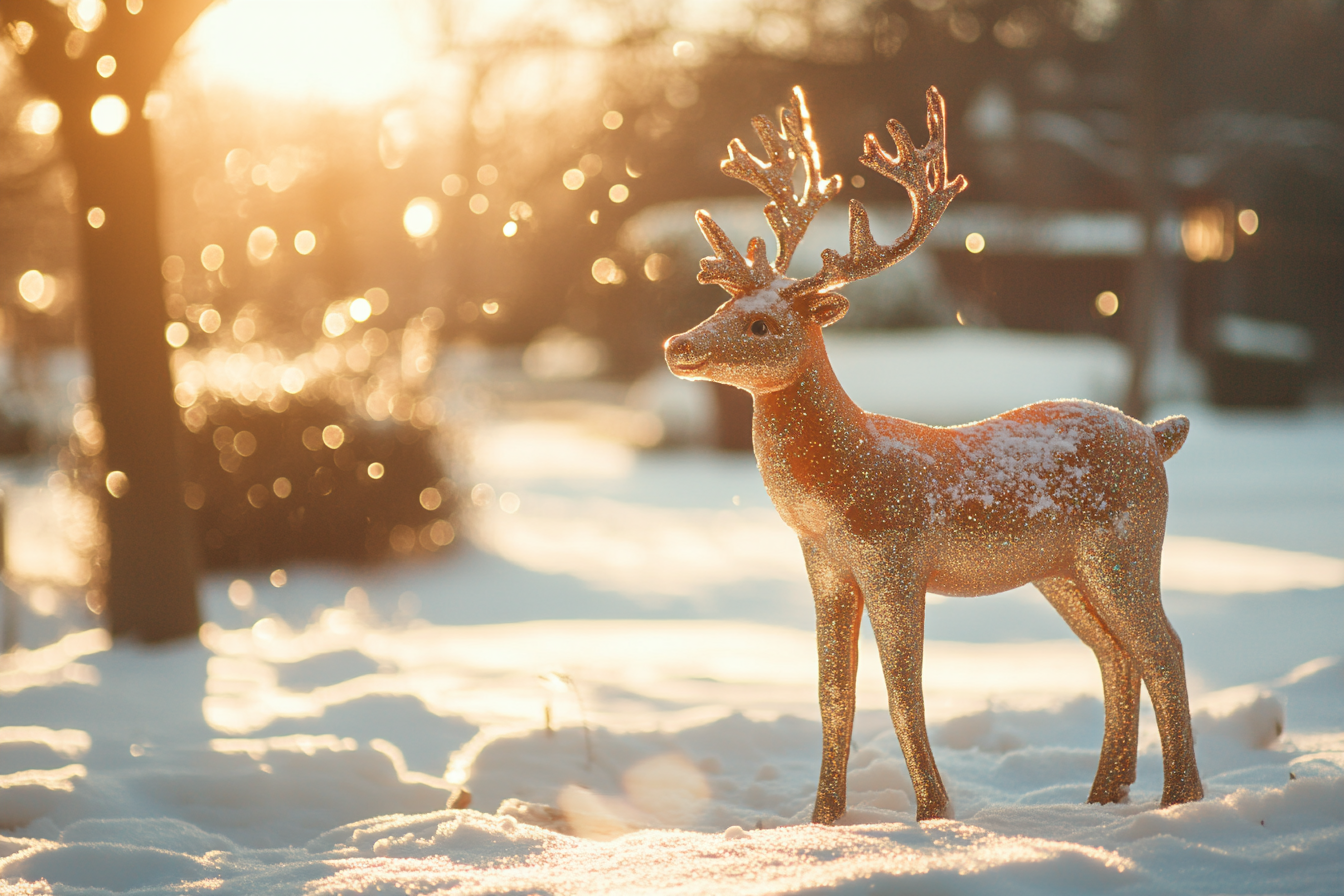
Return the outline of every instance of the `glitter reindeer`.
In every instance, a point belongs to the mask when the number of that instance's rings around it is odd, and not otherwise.
[[[918,149],[899,121],[887,123],[897,152],[889,155],[869,133],[860,162],[907,189],[913,210],[910,228],[890,246],[875,241],[863,205],[850,201],[848,255],[825,249],[820,272],[802,281],[785,276],[792,256],[815,213],[840,190],[841,177],[824,177],[803,93],[797,87],[777,129],[762,115],[752,120],[767,155],[759,160],[734,139],[721,169],[769,196],[764,212],[778,243],[772,262],[760,237],[751,239],[745,259],[705,211],[697,212],[697,223],[717,255],[702,260],[699,282],[719,284],[732,295],[707,321],[665,342],[666,363],[677,376],[734,385],[753,395],[752,443],[765,486],[783,520],[799,537],[816,605],[823,756],[813,822],[832,823],[845,812],[847,764],[854,716],[857,641],[865,605],[877,640],[893,722],[912,779],[919,821],[949,816],[951,808],[928,742],[921,687],[925,592],[978,597],[1033,582],[1099,660],[1105,700],[1104,740],[1089,803],[1122,802],[1135,778],[1141,680],[1152,697],[1163,750],[1162,806],[1201,799],[1202,788],[1195,760],[1182,647],[1161,606],[1159,571],[1168,497],[1164,463],[1181,447],[1190,425],[1184,416],[1146,425],[1112,408],[1082,400],[1044,401],[963,426],[933,427],[863,411],[845,394],[828,361],[821,330],[844,316],[849,302],[834,290],[894,264],[919,247],[967,181],[947,178],[944,101],[934,87],[927,92],[928,144]],[[803,193],[796,195],[793,176],[799,162],[805,168]]]

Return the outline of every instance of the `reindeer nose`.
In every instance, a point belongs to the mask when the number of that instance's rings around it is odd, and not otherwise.
[[[688,361],[693,351],[690,338],[684,334],[668,337],[664,344],[665,355],[669,363],[675,363],[679,361]]]

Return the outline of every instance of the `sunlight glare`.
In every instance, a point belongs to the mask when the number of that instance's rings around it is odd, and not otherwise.
[[[375,0],[327,0],[321,4],[292,0],[229,0],[208,10],[198,20],[184,41],[191,62],[207,81],[223,81],[257,93],[298,100],[317,98],[338,104],[361,105],[389,97],[413,85],[429,56],[430,42],[437,33],[432,22],[432,11],[425,2],[382,3]]]

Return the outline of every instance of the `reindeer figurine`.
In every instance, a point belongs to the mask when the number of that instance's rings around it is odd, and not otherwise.
[[[1182,446],[1190,423],[1178,415],[1148,426],[1110,407],[1079,400],[1044,401],[963,426],[935,427],[864,412],[846,394],[829,365],[821,330],[844,316],[849,302],[833,290],[891,266],[919,247],[967,181],[947,178],[944,101],[934,87],[927,91],[928,144],[918,150],[899,121],[887,122],[897,153],[888,155],[870,133],[859,161],[906,188],[913,206],[910,228],[890,246],[875,242],[863,205],[850,201],[850,254],[823,251],[821,272],[800,281],[785,276],[792,255],[815,213],[840,190],[841,177],[824,177],[803,93],[796,87],[778,132],[764,115],[752,119],[768,159],[756,159],[735,139],[721,170],[760,189],[770,200],[763,210],[778,242],[772,263],[760,238],[751,239],[745,260],[704,210],[696,220],[717,256],[701,260],[700,283],[717,283],[732,295],[707,321],[665,342],[666,362],[677,376],[734,385],[753,395],[753,447],[765,485],[781,517],[799,537],[816,606],[823,755],[813,822],[830,824],[845,812],[847,766],[854,714],[857,643],[865,604],[876,636],[894,724],[915,789],[918,821],[950,816],[950,805],[927,738],[921,681],[925,592],[978,597],[1033,582],[1098,659],[1104,686],[1105,728],[1099,765],[1088,802],[1122,802],[1135,779],[1140,682],[1146,683],[1156,712],[1163,752],[1163,807],[1203,797],[1194,752],[1181,643],[1162,609],[1158,577],[1168,495],[1163,464]],[[795,194],[793,172],[800,161],[805,169],[803,195]]]

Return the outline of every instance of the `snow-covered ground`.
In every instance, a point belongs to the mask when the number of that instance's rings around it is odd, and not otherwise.
[[[75,599],[25,585],[17,621],[28,648],[0,658],[0,893],[773,893],[790,891],[988,893],[1339,893],[1344,870],[1344,416],[1333,412],[1231,415],[1193,408],[1190,442],[1168,466],[1173,498],[1164,576],[1167,609],[1186,646],[1206,800],[1160,811],[1161,762],[1150,708],[1142,719],[1139,776],[1127,805],[1085,806],[1101,740],[1100,678],[1091,655],[1031,588],[971,601],[930,596],[925,686],[935,752],[959,820],[916,826],[909,780],[888,720],[874,643],[863,640],[848,815],[833,829],[808,825],[820,747],[810,598],[795,544],[768,504],[751,457],[634,449],[556,420],[493,420],[475,434],[476,507],[469,542],[441,559],[377,569],[290,568],[280,589],[263,572],[205,582],[206,624],[197,641],[160,648],[111,645]],[[11,487],[11,529],[41,492]],[[38,550],[43,538],[12,534],[10,550]],[[445,808],[463,786],[471,793],[471,809]]]

